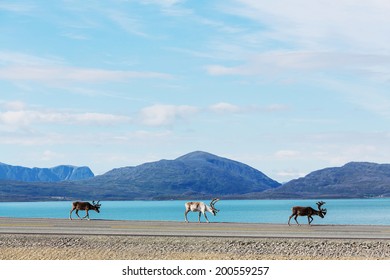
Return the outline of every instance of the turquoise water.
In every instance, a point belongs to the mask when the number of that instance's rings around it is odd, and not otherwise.
[[[296,205],[316,207],[316,200],[221,200],[215,204],[220,211],[215,217],[210,213],[206,213],[211,222],[234,222],[257,223],[287,223],[289,217],[291,213],[291,207]],[[357,224],[390,225],[390,199],[356,199],[326,200],[324,207],[328,209],[328,213],[324,219],[314,215],[314,224]],[[101,214],[90,210],[90,215],[91,219],[137,220],[178,221],[184,221],[184,205],[185,201],[101,201]],[[15,217],[64,218],[68,218],[71,207],[71,202],[67,201],[59,202],[0,202],[0,217]],[[189,212],[188,216],[189,222],[196,222],[198,218],[198,213]],[[303,224],[307,223],[307,217],[299,217],[298,221]],[[84,216],[85,211],[80,211],[80,216]],[[74,212],[71,217],[77,218]],[[292,218],[291,222],[296,223]],[[204,221],[203,216],[200,220]]]

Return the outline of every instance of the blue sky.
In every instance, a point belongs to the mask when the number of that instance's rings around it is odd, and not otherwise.
[[[243,162],[282,182],[303,176],[314,170],[332,166],[340,166],[350,161],[364,161],[390,163],[390,3],[384,0],[294,1],[223,0],[211,1],[150,0],[128,1],[35,1],[0,1],[0,162],[31,167],[50,167],[62,164],[87,165],[98,175],[117,167],[132,166],[161,159],[173,159],[192,151],[201,150]]]

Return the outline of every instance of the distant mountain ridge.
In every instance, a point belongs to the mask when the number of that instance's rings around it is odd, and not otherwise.
[[[0,180],[10,180],[28,182],[52,182],[69,181],[73,181],[92,178],[94,175],[90,168],[85,166],[81,167],[72,166],[68,165],[62,165],[50,168],[30,168],[19,166],[14,166],[2,163],[0,163]]]
[[[0,163],[0,201],[31,201],[54,200],[149,200],[182,199],[209,199],[215,197],[223,199],[308,199],[353,198],[390,197],[390,164],[381,164],[365,162],[351,162],[339,167],[331,167],[311,172],[307,176],[293,180],[282,185],[259,171],[245,164],[205,152],[196,151],[171,160],[164,159],[135,166],[116,168],[102,175],[80,180],[71,180],[71,178],[85,178],[76,176],[77,172],[68,170],[69,166],[63,166],[51,168],[58,181],[32,181],[26,182],[16,181],[11,178],[3,179],[2,174],[6,165]],[[42,169],[40,174],[47,174],[41,178],[47,179],[48,169]],[[88,173],[89,168],[83,170]]]
[[[272,193],[265,192],[263,195],[265,196],[269,195],[274,198],[358,198],[381,197],[390,197],[390,164],[382,164],[366,162],[351,162],[339,167],[332,167],[319,170],[312,172],[305,177],[296,179],[286,183]]]
[[[185,155],[173,160],[162,160],[154,162],[145,163],[135,167],[126,167],[114,169],[104,174],[89,180],[89,183],[95,186],[104,185],[116,186],[129,192],[140,199],[151,198],[155,199],[180,198],[192,196],[211,196],[215,195],[234,196],[259,192],[280,186],[280,183],[268,177],[261,172],[249,166],[242,163],[201,151],[197,151]]]
[[[266,190],[279,187],[280,183],[268,177],[261,172],[245,164],[204,152],[196,151],[172,160],[162,160],[154,162],[145,163],[138,166],[117,168],[101,175],[78,181],[42,182],[0,181],[0,201],[64,200],[74,200],[78,199],[93,200],[135,200],[140,199],[144,200],[183,199],[208,199],[215,196],[226,198],[251,198],[253,194],[258,194]]]

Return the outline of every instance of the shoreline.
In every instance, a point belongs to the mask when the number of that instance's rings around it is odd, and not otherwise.
[[[390,240],[390,226],[384,225],[350,225],[316,224],[309,226],[305,224],[298,226],[297,225],[257,223],[229,223],[225,222],[209,223],[201,223],[193,222],[189,223],[172,221],[142,221],[120,220],[75,220],[52,218],[8,218],[0,217],[0,234],[40,234],[77,235],[140,236],[167,236],[200,237],[230,237],[263,238],[290,238],[297,239],[302,238],[319,239],[323,238],[330,239],[367,239]]]

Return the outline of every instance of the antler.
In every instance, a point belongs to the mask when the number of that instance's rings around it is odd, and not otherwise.
[[[327,209],[323,208],[320,207],[326,203],[322,201],[320,201],[316,203],[318,205],[318,209],[324,213],[325,215],[327,211]]]
[[[213,198],[211,202],[209,203],[212,205],[214,205],[218,200],[219,202],[219,198]]]
[[[95,206],[102,206],[99,204],[100,200],[98,200],[96,204],[95,201],[92,201],[92,204]]]
[[[218,213],[219,210],[215,208],[215,203],[219,201],[221,199],[217,198],[213,198],[211,202],[210,201],[210,206],[216,210]]]
[[[315,204],[317,204],[319,208],[326,203],[322,201],[320,201]]]

